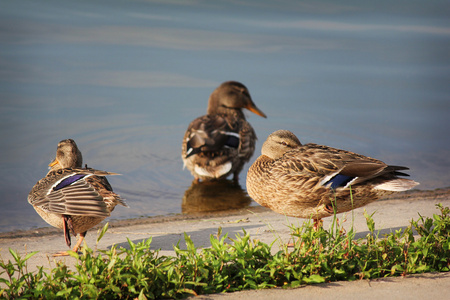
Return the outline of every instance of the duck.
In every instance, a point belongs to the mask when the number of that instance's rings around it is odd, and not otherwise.
[[[80,235],[78,240],[72,251],[78,252],[88,230],[107,218],[118,204],[128,207],[124,199],[114,192],[106,177],[108,175],[120,175],[115,173],[93,169],[86,166],[82,169],[82,155],[77,145],[73,139],[65,139],[58,143],[55,159],[50,163],[47,175],[36,183],[28,195],[28,201],[36,211],[49,225],[63,230],[67,246],[71,246],[71,234],[75,236]],[[52,256],[65,256],[70,254],[62,250]]]
[[[352,152],[312,143],[302,145],[298,138],[289,130],[278,130],[269,135],[262,147],[261,154],[250,167],[246,179],[246,185],[248,193],[252,199],[261,205],[283,215],[314,220],[314,228],[318,228],[321,224],[321,219],[335,214],[349,211],[364,206],[385,196],[393,193],[409,190],[420,183],[403,177],[410,176],[403,171],[410,169],[406,167],[389,165],[379,160]]]
[[[254,103],[246,86],[238,81],[226,81],[219,85],[211,94],[208,101],[207,114],[197,118],[190,123],[183,137],[181,155],[184,167],[190,171],[194,178],[194,182],[223,179],[233,174],[233,180],[238,181],[239,175],[245,163],[249,161],[255,150],[256,133],[251,125],[246,120],[243,110],[244,108],[262,117],[267,117]]]

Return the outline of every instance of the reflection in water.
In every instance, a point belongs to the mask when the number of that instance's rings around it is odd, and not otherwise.
[[[186,190],[182,201],[182,205],[181,209],[183,214],[197,214],[230,210],[243,208],[249,206],[251,202],[251,199],[238,183],[230,180],[221,180],[217,181],[194,183]]]

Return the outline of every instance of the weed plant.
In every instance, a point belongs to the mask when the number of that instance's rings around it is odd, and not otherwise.
[[[182,298],[191,295],[239,291],[247,289],[259,289],[277,287],[297,287],[301,285],[344,280],[368,279],[436,271],[440,272],[449,271],[450,265],[450,208],[437,205],[439,213],[430,218],[421,217],[416,221],[412,220],[406,230],[399,230],[382,237],[378,236],[372,216],[364,212],[369,232],[365,238],[355,239],[353,228],[346,233],[335,218],[329,231],[322,228],[314,230],[311,221],[298,228],[291,225],[291,236],[296,241],[293,248],[283,247],[275,254],[271,253],[272,246],[252,238],[245,230],[233,238],[223,235],[219,227],[217,235],[210,235],[210,248],[196,248],[190,237],[185,234],[186,250],[182,250],[178,243],[174,248],[176,256],[164,256],[159,254],[159,250],[150,250],[152,238],[136,243],[128,240],[129,249],[113,247],[109,250],[94,251],[84,246],[81,254],[69,252],[77,260],[73,270],[63,263],[59,263],[48,273],[39,266],[35,272],[28,272],[27,262],[36,252],[29,253],[23,257],[10,248],[13,261],[0,259],[0,297],[11,299],[126,299]],[[98,242],[107,229],[107,225],[99,232]],[[414,229],[419,237],[414,237]]]

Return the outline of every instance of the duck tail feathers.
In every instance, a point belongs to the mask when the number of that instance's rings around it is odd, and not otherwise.
[[[390,180],[377,185],[373,188],[380,190],[393,191],[397,192],[406,191],[411,189],[420,184],[414,180],[399,178],[391,180]]]

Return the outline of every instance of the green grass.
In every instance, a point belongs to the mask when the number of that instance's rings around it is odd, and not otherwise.
[[[369,233],[365,238],[355,239],[353,228],[346,232],[335,218],[330,229],[314,230],[310,221],[298,228],[291,225],[291,236],[296,242],[293,248],[284,247],[276,253],[272,253],[272,246],[252,238],[245,230],[233,238],[223,235],[219,227],[217,235],[210,236],[210,248],[196,248],[189,236],[185,235],[186,249],[182,250],[179,243],[174,248],[176,256],[161,256],[158,250],[150,250],[152,238],[136,243],[128,240],[129,249],[113,247],[109,250],[94,250],[84,247],[81,254],[70,252],[76,259],[75,267],[71,270],[64,263],[57,263],[56,267],[47,273],[40,267],[34,272],[27,271],[27,260],[37,252],[21,257],[10,248],[13,261],[0,259],[0,271],[6,279],[0,279],[1,285],[0,295],[9,299],[29,298],[34,299],[130,299],[181,298],[191,295],[279,287],[297,287],[301,285],[344,280],[368,279],[436,271],[440,272],[449,271],[450,265],[450,208],[437,205],[439,213],[430,218],[419,217],[417,221],[412,220],[406,230],[399,230],[382,237],[377,236],[372,216],[365,213]],[[107,229],[106,225],[98,236],[99,241]],[[418,233],[418,237],[413,236],[414,230]]]

